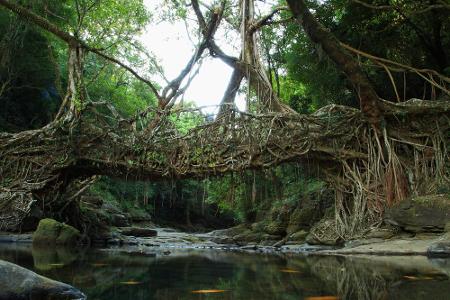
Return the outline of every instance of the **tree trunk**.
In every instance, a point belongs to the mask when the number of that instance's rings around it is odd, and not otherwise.
[[[336,37],[321,24],[314,17],[310,12],[307,7],[304,0],[287,0],[290,8],[297,21],[301,24],[306,33],[313,42],[319,44],[331,59],[335,62],[339,69],[344,72],[352,83],[358,95],[360,103],[361,110],[368,120],[375,128],[379,128],[382,118],[383,118],[379,103],[379,98],[368,78],[359,65],[357,60],[352,57],[340,44]]]
[[[252,27],[255,22],[254,15],[254,0],[241,0],[241,7],[242,19],[241,24],[241,36],[243,40],[242,47],[242,55],[243,63],[240,64],[241,69],[247,79],[250,87],[256,94],[260,102],[264,108],[270,111],[289,113],[295,113],[292,109],[281,101],[273,90],[272,85],[267,75],[266,70],[262,63],[260,53],[258,37],[255,31]]]

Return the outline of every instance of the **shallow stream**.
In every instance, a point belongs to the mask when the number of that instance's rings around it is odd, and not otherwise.
[[[0,258],[20,265],[47,277],[73,285],[84,292],[91,299],[117,300],[184,299],[299,299],[321,300],[342,299],[417,299],[450,300],[450,259],[429,259],[417,256],[404,257],[386,257],[376,256],[368,257],[306,256],[299,254],[268,254],[237,252],[229,252],[221,250],[157,249],[153,253],[126,253],[121,249],[100,249],[78,252],[67,249],[35,249],[31,245],[9,244],[0,244]]]

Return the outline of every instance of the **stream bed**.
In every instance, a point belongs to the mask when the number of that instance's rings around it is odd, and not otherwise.
[[[321,300],[342,299],[421,299],[446,300],[450,299],[450,259],[429,259],[423,256],[327,256],[272,253],[268,254],[214,250],[172,249],[155,249],[154,253],[134,251],[130,252],[123,248],[111,249],[90,249],[79,252],[63,248],[39,249],[27,244],[0,244],[0,259],[15,263],[50,278],[70,284],[81,290],[91,299],[119,300],[182,299],[299,299]]]

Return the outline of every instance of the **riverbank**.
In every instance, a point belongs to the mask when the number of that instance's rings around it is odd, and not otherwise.
[[[401,255],[417,255],[433,257],[450,257],[450,233],[434,234],[422,234],[400,233],[389,238],[369,238],[349,241],[341,246],[317,245],[311,245],[307,243],[296,243],[283,244],[283,240],[270,245],[263,243],[237,241],[232,234],[233,228],[225,231],[215,231],[207,233],[188,233],[169,228],[153,228],[151,229],[144,229],[144,233],[154,231],[154,236],[146,236],[142,237],[126,235],[116,231],[104,239],[95,241],[93,245],[97,247],[109,249],[113,251],[123,251],[128,253],[151,254],[157,251],[170,253],[170,249],[215,249],[229,251],[259,252],[268,253],[272,252],[295,253],[311,253],[323,255]],[[32,234],[13,234],[0,232],[0,243],[32,243]]]

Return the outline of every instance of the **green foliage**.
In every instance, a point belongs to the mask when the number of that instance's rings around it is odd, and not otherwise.
[[[90,188],[91,193],[101,198],[106,202],[110,203],[122,209],[126,212],[134,209],[150,211],[152,210],[151,204],[147,203],[148,199],[154,196],[155,191],[151,184],[143,182],[130,182],[118,180],[114,180],[106,177],[103,177]]]
[[[371,9],[354,1],[340,0],[318,1],[308,1],[308,6],[314,13],[315,17],[341,41],[353,47],[376,56],[419,68],[429,68],[444,74],[450,67],[450,9],[431,9],[428,3],[420,0],[389,2],[392,8],[382,9]],[[305,114],[330,103],[358,106],[358,100],[351,84],[344,75],[327,56],[323,49],[311,41],[298,23],[290,22],[283,26],[270,26],[263,29],[263,42],[273,84],[283,100],[296,110]],[[421,98],[433,99],[440,97],[439,93],[434,93],[419,76],[398,71],[391,73],[402,99]],[[362,58],[358,58],[378,93],[384,99],[395,100],[396,96],[389,76],[382,67],[376,66]],[[363,2],[373,6],[386,5],[385,1],[372,0]],[[283,19],[289,17],[290,11],[282,14]],[[282,0],[279,4],[285,5]],[[405,78],[408,84],[404,85]]]
[[[67,78],[67,46],[49,33],[43,31],[1,8],[0,13],[0,130],[15,131],[24,129],[41,127],[53,119],[64,95]],[[71,1],[41,0],[34,1],[25,0],[20,3],[59,27],[74,34],[85,41],[92,47],[101,48],[105,54],[113,56],[136,68],[143,68],[145,62],[140,52],[142,47],[136,39],[151,17],[142,0],[121,1],[115,0],[98,1],[94,0]],[[115,106],[119,113],[126,117],[133,115],[138,111],[155,104],[155,98],[148,87],[118,67],[93,55],[87,55],[85,62],[85,81],[90,99],[97,101],[109,101]],[[79,102],[79,109],[83,108]]]
[[[208,202],[216,204],[223,212],[232,213],[237,221],[244,222],[253,222],[257,219],[261,218],[273,208],[292,209],[299,204],[303,200],[312,198],[311,196],[322,191],[325,187],[323,182],[306,173],[301,167],[287,164],[271,169],[260,172],[247,171],[241,174],[229,175],[222,177],[208,180],[207,188]]]
[[[184,102],[183,106],[179,108],[184,112],[174,114],[169,117],[170,121],[173,123],[175,128],[182,134],[186,134],[189,130],[198,126],[204,123],[205,116],[198,110],[196,110],[196,105],[192,102]]]
[[[55,83],[58,71],[55,49],[60,45],[51,46],[46,36],[24,22],[0,10],[0,129],[15,131],[22,128],[36,128],[46,124],[58,108],[60,101],[60,97]]]

